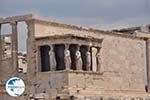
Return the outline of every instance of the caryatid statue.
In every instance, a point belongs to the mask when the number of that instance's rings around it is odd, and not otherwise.
[[[79,51],[80,49],[80,45],[79,47],[78,45],[77,50],[75,53],[75,58],[76,70],[82,70],[82,66],[83,64],[81,56],[81,52]]]
[[[49,57],[49,61],[50,69],[51,71],[55,71],[56,69],[56,59],[53,45],[50,45]]]
[[[90,47],[87,48],[86,57],[86,70],[89,71],[91,70],[91,58]]]
[[[69,45],[67,44],[65,45],[64,56],[65,68],[66,70],[70,70],[71,68],[71,58],[70,54]]]
[[[101,58],[100,49],[102,48],[97,48],[96,58],[97,60],[97,70],[98,72],[102,72],[101,63]]]

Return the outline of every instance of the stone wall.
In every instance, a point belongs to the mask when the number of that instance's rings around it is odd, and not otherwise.
[[[87,89],[91,89],[91,92],[93,88],[100,88],[100,90],[112,91],[117,91],[122,90],[120,91],[137,92],[145,92],[144,73],[144,40],[138,39],[136,38],[126,37],[119,35],[107,34],[82,30],[59,26],[57,26],[45,23],[36,23],[35,26],[35,36],[38,37],[50,36],[68,34],[72,34],[80,36],[88,37],[90,36],[92,37],[103,38],[101,53],[102,59],[102,68],[104,69],[104,73],[101,75],[97,75],[93,74],[89,75],[83,74],[77,74],[75,73],[69,74],[69,87],[71,88],[75,86],[77,86],[80,88],[85,88],[85,86],[90,87]]]
[[[51,96],[57,96],[57,94],[67,94],[69,93],[67,89],[68,85],[68,77],[67,73],[63,72],[39,72],[37,75],[36,88],[35,86],[36,90],[36,93],[47,93]]]

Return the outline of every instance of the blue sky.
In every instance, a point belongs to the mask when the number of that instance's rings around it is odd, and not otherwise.
[[[37,17],[53,21],[55,21],[70,24],[80,25],[81,26],[98,28],[103,29],[122,28],[122,27],[137,26],[141,25],[148,24],[150,23],[150,0],[0,0],[0,17],[3,17],[17,15],[32,13]]]

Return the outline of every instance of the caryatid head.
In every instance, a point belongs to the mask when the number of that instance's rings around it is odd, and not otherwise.
[[[53,51],[54,49],[54,45],[53,44],[49,45],[50,47],[50,51]]]

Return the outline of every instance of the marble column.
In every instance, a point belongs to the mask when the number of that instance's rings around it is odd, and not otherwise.
[[[97,52],[97,48],[93,47],[91,48],[92,58],[92,71],[97,72],[97,57],[96,56]]]
[[[13,73],[16,74],[17,74],[18,68],[18,37],[17,26],[17,22],[11,22],[10,24],[12,28],[12,59]]]
[[[75,54],[75,58],[76,70],[82,70],[82,68],[83,62],[81,57],[80,46],[77,46],[77,50]]]
[[[102,48],[97,48],[97,52],[96,56],[97,62],[97,70],[98,72],[102,72],[103,70],[101,66],[101,58],[100,49]]]
[[[49,57],[49,61],[50,71],[56,71],[56,59],[54,50],[54,46],[52,45],[50,45]]]
[[[91,70],[91,58],[90,47],[87,47],[86,58],[86,70],[89,71]]]
[[[64,57],[65,66],[65,70],[70,70],[71,68],[71,57],[69,48],[69,44],[65,44]]]

